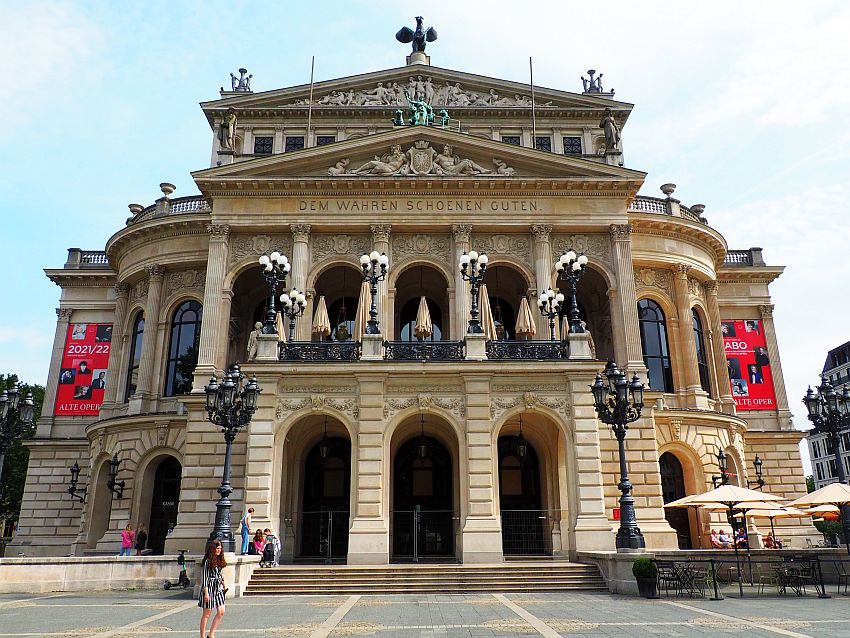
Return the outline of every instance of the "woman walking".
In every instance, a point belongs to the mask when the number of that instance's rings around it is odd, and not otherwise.
[[[121,533],[121,548],[119,556],[131,556],[133,551],[135,534],[133,530],[132,526],[129,522]]]
[[[251,536],[250,527],[252,516],[254,512],[254,508],[248,508],[247,512],[241,521],[241,538],[242,542],[241,549],[241,554],[244,555],[249,553],[249,547],[251,540]]]
[[[222,570],[226,565],[222,546],[220,540],[216,539],[210,543],[202,563],[202,579],[199,597],[198,606],[203,610],[200,622],[200,638],[215,638],[215,632],[225,613],[225,597],[227,590],[223,581]],[[217,611],[212,621],[209,634],[206,633],[206,626],[213,609]]]

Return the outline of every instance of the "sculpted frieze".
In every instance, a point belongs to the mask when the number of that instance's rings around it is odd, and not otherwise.
[[[690,295],[700,298],[704,298],[704,289],[702,284],[697,279],[690,277],[692,278],[688,278],[688,287]]]
[[[531,241],[528,235],[512,234],[482,235],[474,234],[470,240],[470,247],[480,253],[484,253],[489,256],[498,255],[512,256],[518,258],[524,263],[531,263]]]
[[[368,235],[337,235],[317,234],[313,236],[312,245],[312,257],[313,263],[318,263],[330,256],[343,255],[349,257],[353,256],[357,257],[371,250],[372,238]]]
[[[673,284],[673,273],[665,269],[642,268],[635,271],[635,281],[638,288],[643,287],[656,288],[665,292],[668,296],[672,296]]]
[[[203,292],[205,285],[206,273],[205,269],[192,269],[183,271],[168,272],[165,286],[167,295],[180,291],[188,291]]]
[[[255,257],[275,251],[279,251],[291,258],[292,254],[292,235],[266,235],[236,235],[231,237],[230,244],[229,259],[230,263],[238,262],[248,257]]]
[[[560,413],[566,417],[569,417],[571,412],[571,403],[568,397],[563,395],[559,396],[547,396],[531,391],[526,391],[521,394],[513,396],[504,396],[491,398],[490,410],[491,418],[495,419],[502,415],[505,411],[521,406],[527,411],[532,411],[542,406],[546,407]]]
[[[276,410],[276,418],[279,420],[292,413],[308,407],[312,410],[320,413],[328,408],[341,412],[345,414],[355,421],[359,418],[359,404],[356,398],[336,399],[330,398],[323,394],[319,393],[315,393],[307,397],[292,399],[278,399]]]
[[[446,262],[451,262],[451,242],[448,235],[432,235],[421,233],[417,234],[401,234],[392,236],[392,253],[394,260],[399,261],[408,257],[426,255],[432,256]]]
[[[552,247],[552,256],[553,262],[562,254],[570,249],[596,259],[603,262],[610,262],[611,252],[611,239],[609,235],[597,234],[559,234],[553,236],[551,243]]]
[[[465,417],[465,403],[462,397],[451,398],[441,397],[436,397],[430,393],[419,393],[415,396],[402,398],[385,398],[383,413],[385,419],[389,419],[400,411],[417,405],[420,411],[427,411],[433,407],[438,407],[451,413],[460,419]]]
[[[148,293],[149,283],[147,279],[143,279],[138,282],[132,286],[129,297],[131,301],[140,301],[146,299]]]

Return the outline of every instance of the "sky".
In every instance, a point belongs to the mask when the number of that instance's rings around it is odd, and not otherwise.
[[[196,193],[189,172],[209,166],[211,132],[197,103],[214,98],[240,65],[250,70],[256,92],[309,82],[311,56],[316,55],[316,81],[403,65],[410,46],[397,43],[392,35],[421,11],[440,36],[427,50],[436,66],[522,82],[528,80],[528,57],[533,56],[535,85],[580,93],[582,76],[590,67],[605,74],[604,86],[636,106],[623,132],[626,166],[649,172],[642,194],[660,196],[660,184],[677,183],[676,197],[686,204],[705,203],[708,222],[725,236],[731,249],[762,246],[767,264],[787,266],[785,273],[771,286],[782,363],[796,427],[807,428],[801,399],[808,384],[816,383],[827,351],[849,340],[846,273],[850,190],[850,58],[847,54],[850,4],[842,1],[622,2],[591,3],[562,0],[527,2],[336,2],[147,1],[143,3],[0,0],[0,69],[7,85],[0,106],[0,372],[15,372],[28,383],[46,382],[60,290],[44,276],[42,268],[62,267],[69,247],[102,250],[110,235],[122,227],[131,201],[147,205],[159,196],[158,183],[174,182],[178,196]]]

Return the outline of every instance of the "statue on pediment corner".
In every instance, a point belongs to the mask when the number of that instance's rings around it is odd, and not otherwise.
[[[393,145],[389,153],[381,157],[375,156],[373,160],[368,161],[358,168],[353,170],[352,173],[358,175],[391,175],[398,174],[403,175],[408,174],[409,170],[408,163],[408,158],[406,154],[402,152],[400,145]]]
[[[235,145],[237,118],[235,109],[231,107],[226,112],[220,125],[219,130],[218,137],[221,148],[227,150],[235,150]]]
[[[454,175],[466,175],[489,174],[493,172],[486,169],[469,159],[462,159],[458,158],[454,155],[453,146],[446,144],[442,154],[438,154],[435,158],[435,173],[439,174]]]
[[[612,151],[617,150],[620,140],[620,130],[615,121],[610,108],[606,108],[602,119],[599,126],[603,129],[605,140],[605,151]]]

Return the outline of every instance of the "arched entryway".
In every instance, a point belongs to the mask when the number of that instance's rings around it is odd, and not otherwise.
[[[330,267],[319,275],[315,284],[315,294],[316,300],[324,296],[331,330],[330,335],[325,335],[321,339],[336,341],[351,341],[354,334],[354,326],[361,287],[363,283],[362,273],[353,266],[345,264],[338,264]],[[312,334],[313,338],[318,340],[320,335]],[[315,316],[311,320],[311,327],[315,322]]]
[[[663,500],[665,504],[677,500],[686,496],[685,478],[682,464],[676,455],[671,452],[664,452],[659,458],[661,480]],[[690,519],[690,508],[673,507],[665,509],[665,516],[668,523],[676,532],[679,549],[692,549],[692,533]]]
[[[517,435],[500,436],[498,442],[499,476],[499,493],[502,528],[503,552],[505,556],[518,555],[546,555],[551,553],[551,537],[547,530],[546,515],[542,508],[542,495],[540,487],[540,466],[537,454],[533,447],[521,433]]]
[[[182,467],[179,461],[171,456],[166,456],[157,465],[154,476],[149,519],[148,548],[152,554],[163,554],[166,539],[170,529],[176,526],[181,486]]]
[[[412,341],[418,338],[416,334],[417,314],[422,296],[426,299],[432,325],[432,333],[424,337],[425,340],[436,341],[449,339],[449,313],[448,282],[439,270],[427,264],[409,265],[398,277],[395,283],[394,296],[394,306],[395,310],[394,325],[396,338],[403,341]]]
[[[93,549],[108,530],[113,500],[113,495],[106,485],[109,479],[109,459],[102,461],[94,474],[95,478],[92,483],[94,487],[93,494],[89,497],[88,510],[88,522],[87,548]]]
[[[456,475],[458,449],[455,441],[448,436],[448,425],[433,415],[423,415],[409,419],[396,430],[392,440],[391,507],[391,557],[393,561],[453,560],[456,554],[459,515],[457,510],[458,490]]]
[[[301,543],[300,556],[304,558],[323,559],[327,562],[346,559],[348,548],[348,534],[350,491],[351,444],[348,439],[337,436],[324,436],[307,454],[305,465],[301,519]]]
[[[608,287],[605,277],[592,267],[588,265],[577,286],[577,303],[581,320],[585,322],[586,326],[592,337],[596,360],[607,360],[614,357],[613,336],[610,305],[608,295]],[[561,312],[561,331],[569,326],[565,319],[569,317],[570,306],[569,301],[570,289],[564,281],[559,280],[559,291],[565,294],[567,301],[564,305]]]
[[[500,340],[516,340],[515,328],[521,299],[528,294],[529,285],[524,275],[512,266],[505,264],[497,264],[488,266],[485,276],[485,282],[487,286],[487,294],[496,329],[496,338]]]

